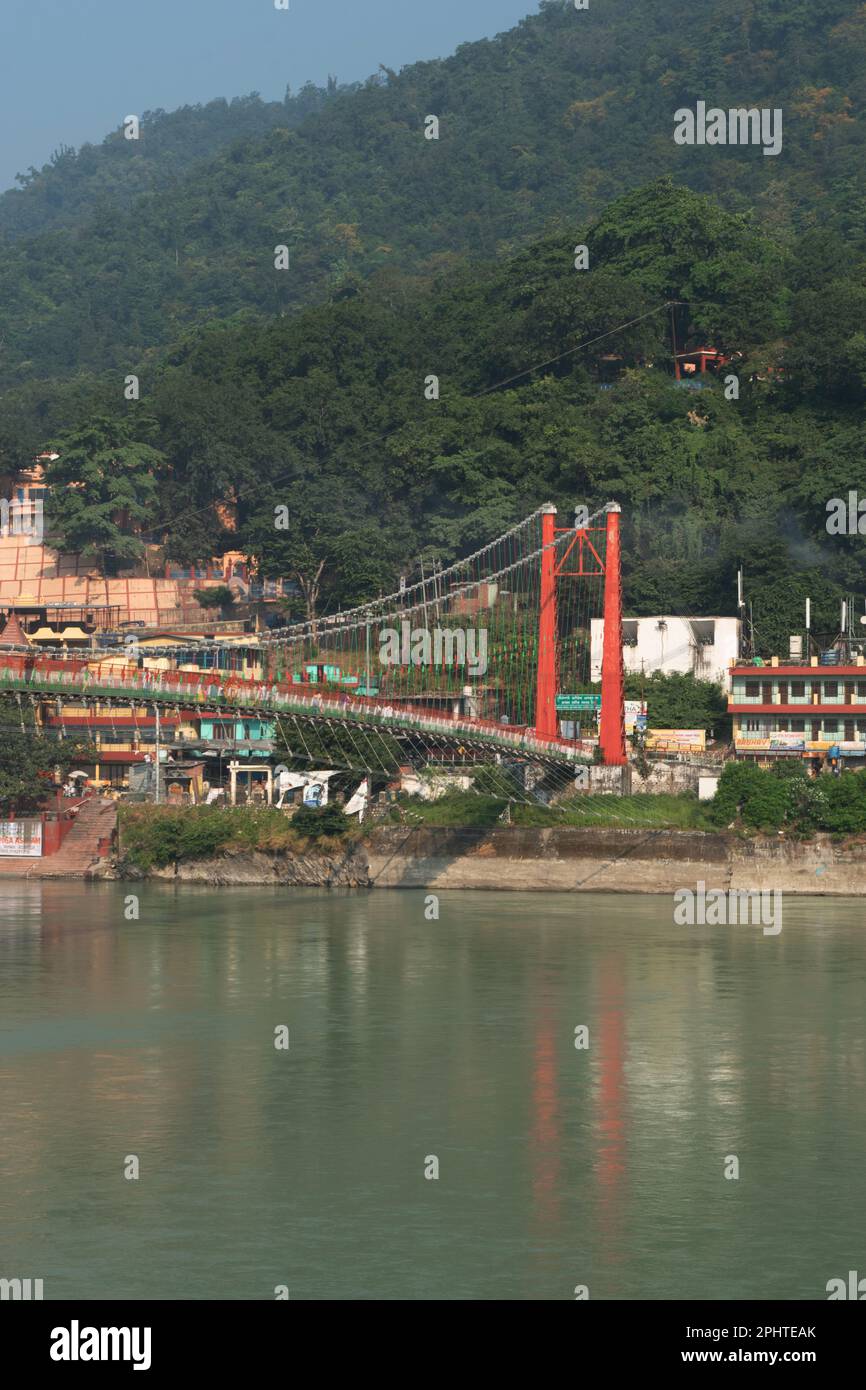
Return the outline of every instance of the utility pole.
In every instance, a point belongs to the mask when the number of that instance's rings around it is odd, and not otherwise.
[[[368,608],[366,611],[366,632],[365,655],[365,696],[370,699],[371,689],[371,663],[370,644],[371,622],[371,612]]]
[[[156,756],[156,795],[153,796],[157,806],[160,805],[160,708],[155,701],[153,708],[156,715],[156,738],[154,738],[154,756]]]
[[[427,601],[426,580],[423,555],[420,555],[420,568],[422,584],[422,605],[424,617],[424,624],[425,630],[428,626],[427,613]]]

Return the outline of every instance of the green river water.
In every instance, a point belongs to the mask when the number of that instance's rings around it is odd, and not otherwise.
[[[866,1267],[866,922],[861,901],[785,898],[783,931],[774,937],[750,927],[679,927],[669,897],[449,892],[440,894],[438,920],[427,920],[424,894],[6,882],[0,892],[0,1278],[43,1278],[45,1299],[271,1299],[282,1285],[293,1299],[572,1299],[581,1284],[593,1299],[823,1299],[827,1281]],[[588,1027],[588,1048],[574,1047],[580,1027]],[[289,1047],[274,1046],[287,1027]]]

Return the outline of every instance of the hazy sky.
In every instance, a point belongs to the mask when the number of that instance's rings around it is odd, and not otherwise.
[[[458,44],[499,33],[538,8],[536,0],[290,0],[289,11],[276,11],[273,0],[0,0],[0,190],[13,185],[15,174],[44,164],[58,146],[98,142],[128,114],[258,91],[264,99],[282,99],[287,83],[296,91],[308,79],[323,85],[329,72],[342,81],[365,79],[383,64],[395,69],[417,60],[447,56]]]

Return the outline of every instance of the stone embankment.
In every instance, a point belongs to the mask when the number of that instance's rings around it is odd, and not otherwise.
[[[267,884],[288,886],[668,893],[703,880],[708,888],[755,890],[777,888],[792,894],[866,895],[866,843],[856,840],[837,842],[822,834],[803,844],[776,837],[743,837],[730,833],[667,830],[498,827],[494,829],[383,828],[332,853],[235,853],[153,871],[150,877],[178,882],[217,885]],[[127,877],[131,874],[117,869],[112,876]]]

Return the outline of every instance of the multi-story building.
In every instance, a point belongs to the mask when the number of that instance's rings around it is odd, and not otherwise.
[[[94,749],[92,759],[83,761],[81,767],[94,786],[121,789],[131,786],[131,772],[137,765],[152,762],[159,746],[161,762],[168,762],[176,773],[191,760],[207,759],[212,783],[223,782],[223,766],[230,758],[268,757],[274,750],[274,721],[254,717],[168,707],[161,709],[158,724],[154,704],[143,701],[139,706],[108,702],[94,705],[78,704],[72,698],[63,701],[47,700],[41,702],[40,723],[52,733],[84,740]]]
[[[816,767],[830,758],[840,758],[859,766],[866,757],[866,658],[858,656],[853,664],[822,664],[816,656],[807,664],[784,663],[773,657],[768,664],[738,662],[731,666],[728,707],[733,719],[733,738],[737,756],[767,760],[780,756],[796,756],[815,762]]]
[[[724,617],[695,618],[668,616],[654,616],[637,618],[624,618],[622,623],[624,668],[627,674],[692,673],[697,679],[712,680],[725,688],[730,665],[739,657],[741,625],[739,619]],[[604,619],[591,619],[591,678],[593,682],[601,680],[604,626]]]

